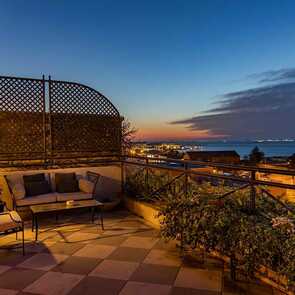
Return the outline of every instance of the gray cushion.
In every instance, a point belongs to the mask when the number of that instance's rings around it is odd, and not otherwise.
[[[103,176],[101,176],[98,181],[95,192],[95,197],[98,201],[103,202],[110,202],[115,199],[117,198],[118,194],[121,190],[121,183],[118,181],[109,177]]]
[[[60,193],[67,193],[78,192],[79,190],[78,181],[77,181],[75,173],[56,173],[55,175],[56,191]]]
[[[55,193],[50,193],[48,194],[44,194],[31,197],[25,197],[24,199],[16,200],[17,207],[18,206],[26,206],[38,204],[48,203],[52,203],[57,201],[57,194]]]
[[[26,197],[39,195],[51,193],[51,189],[48,182],[45,179],[44,181],[40,181],[26,182],[24,184],[26,193]]]
[[[92,194],[81,192],[75,192],[73,193],[69,193],[57,194],[57,201],[63,201],[76,200],[80,200],[91,199],[92,198]]]
[[[35,182],[44,181],[45,179],[45,174],[43,173],[39,173],[35,174],[23,175],[23,179],[24,183],[29,182]]]

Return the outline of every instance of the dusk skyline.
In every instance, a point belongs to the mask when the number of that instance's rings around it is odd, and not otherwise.
[[[43,74],[51,74],[54,79],[78,81],[96,88],[112,100],[124,117],[128,118],[138,130],[137,140],[224,139],[295,138],[292,124],[295,113],[295,52],[294,17],[295,3],[291,1],[228,1],[148,1],[88,1],[84,4],[65,1],[20,1],[3,1],[0,12],[1,38],[0,56],[1,74],[39,78]]]

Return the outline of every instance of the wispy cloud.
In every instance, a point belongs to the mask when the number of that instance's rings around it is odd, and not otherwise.
[[[213,136],[226,137],[235,139],[276,138],[295,137],[295,68],[293,69],[284,69],[276,71],[270,71],[259,74],[251,75],[260,83],[267,83],[266,85],[259,87],[236,92],[227,93],[220,97],[216,107],[213,107],[200,115],[182,120],[171,122],[171,124],[182,124],[187,125],[190,130],[207,130]]]

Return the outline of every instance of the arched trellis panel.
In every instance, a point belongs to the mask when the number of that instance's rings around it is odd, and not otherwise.
[[[121,150],[121,127],[122,119],[118,111],[108,98],[94,89],[78,83],[53,80],[24,78],[0,76],[0,160],[14,160],[21,159],[26,160],[41,159],[48,160],[56,158],[86,157],[95,157],[107,154],[119,154]]]

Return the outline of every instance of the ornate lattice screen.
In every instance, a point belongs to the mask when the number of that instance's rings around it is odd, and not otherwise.
[[[121,121],[120,114],[110,101],[105,96],[93,89],[83,85],[79,84],[60,81],[50,81],[50,106],[51,122],[52,150],[53,154],[68,153],[78,153],[82,156],[90,153],[99,154],[120,153],[121,131]]]
[[[85,85],[63,81],[9,77],[0,76],[0,161],[7,161],[21,159],[28,160],[41,159],[47,162],[51,159],[78,157],[94,157],[107,154],[119,154],[121,150],[121,126],[122,120],[118,111],[106,97],[97,91]]]
[[[45,105],[44,100],[45,91],[44,84],[44,80],[38,80],[21,78],[5,77],[0,77],[0,159],[21,158],[36,158],[43,157],[45,152],[44,109]]]

